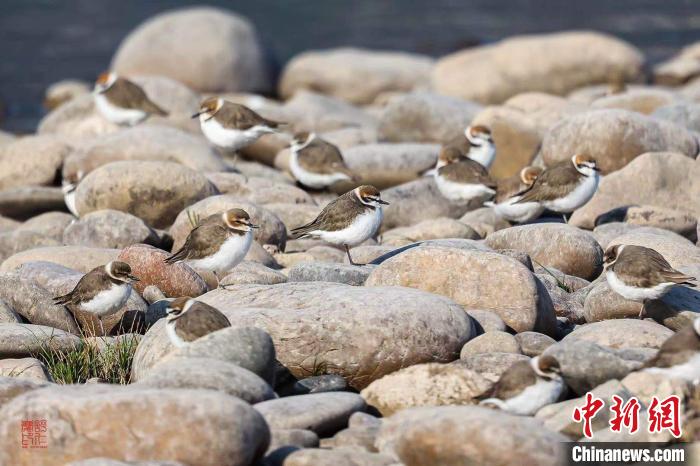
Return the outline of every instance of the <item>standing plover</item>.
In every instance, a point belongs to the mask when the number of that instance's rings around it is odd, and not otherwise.
[[[189,234],[183,246],[176,252],[165,259],[165,263],[174,263],[183,261],[195,269],[211,271],[218,276],[234,267],[243,260],[251,245],[253,238],[252,230],[260,227],[252,223],[247,212],[241,209],[231,209],[222,213],[218,213],[210,216],[201,221]]]
[[[537,356],[528,361],[520,361],[514,364],[504,373],[488,395],[490,397],[480,401],[480,405],[492,405],[502,410],[521,415],[533,415],[544,406],[557,402],[567,389],[565,382],[559,374],[559,362],[551,356]]]
[[[595,159],[586,155],[577,154],[572,157],[570,161],[564,161],[544,170],[536,179],[530,188],[520,193],[521,197],[516,203],[538,202],[548,209],[563,214],[570,213],[587,203],[596,192],[600,178],[599,171]]]
[[[533,184],[543,169],[538,167],[529,166],[524,168],[515,176],[497,182],[496,196],[492,205],[497,214],[509,221],[520,223],[529,221],[539,217],[545,209],[539,202],[532,202],[517,204],[516,202],[522,197],[518,194],[528,188]]]
[[[339,149],[334,145],[318,137],[314,133],[300,132],[295,135],[290,147],[291,154],[290,163],[290,168],[293,175],[302,185],[314,189],[323,189],[331,186],[335,183],[341,181],[356,181],[357,179],[346,165]]]
[[[435,180],[438,188],[444,197],[454,202],[468,202],[475,199],[484,201],[493,197],[496,192],[496,184],[482,165],[470,159],[463,157],[459,150],[453,147],[446,147],[441,150],[438,159],[438,167],[435,173]]]
[[[172,344],[176,347],[183,347],[188,343],[215,331],[231,326],[230,322],[226,316],[214,307],[188,297],[180,297],[171,302],[166,309],[166,332]]]
[[[678,378],[697,385],[700,381],[700,318],[695,318],[691,324],[679,330],[662,344],[656,355],[644,364],[644,371],[659,374],[672,378]]]
[[[225,149],[235,151],[245,147],[255,142],[263,135],[276,132],[278,127],[281,123],[266,119],[247,107],[242,105],[226,101],[221,98],[213,97],[205,100],[201,103],[199,111],[191,117],[199,119],[202,131],[209,141],[215,145]]]
[[[467,126],[464,134],[470,146],[466,156],[470,159],[476,161],[488,170],[494,162],[496,155],[496,148],[492,138],[490,129],[482,125]]]
[[[344,246],[350,264],[357,265],[352,259],[349,248],[358,245],[376,234],[383,220],[382,203],[387,206],[388,202],[381,200],[379,189],[370,185],[363,185],[344,194],[330,203],[323,209],[316,219],[309,223],[293,230],[290,234],[290,238],[314,237],[330,243]]]
[[[167,112],[151,101],[141,87],[132,82],[113,73],[103,73],[98,78],[95,85],[94,96],[96,107],[102,116],[109,121],[121,125],[135,125],[152,114],[167,116]]]
[[[81,278],[72,291],[65,295],[54,298],[54,303],[65,306],[72,312],[74,308],[95,315],[98,319],[104,335],[104,327],[101,319],[116,312],[125,305],[132,290],[132,283],[140,280],[132,274],[131,267],[126,262],[113,261],[103,266],[96,267]]]
[[[638,317],[643,317],[647,301],[661,298],[665,294],[674,286],[681,285],[695,287],[695,278],[676,270],[667,262],[663,256],[653,249],[634,245],[612,245],[605,250],[604,259],[607,280],[612,290],[626,299],[643,303]]]
[[[78,171],[68,175],[62,180],[62,190],[64,197],[64,201],[68,209],[75,217],[80,217],[76,207],[75,192],[79,183],[83,177],[83,171]]]

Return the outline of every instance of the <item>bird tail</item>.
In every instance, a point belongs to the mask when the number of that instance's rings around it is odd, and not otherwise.
[[[166,117],[170,114],[169,113],[153,102],[149,101],[146,105],[147,106],[147,110],[149,113],[161,116]]]
[[[56,297],[53,298],[53,303],[57,305],[65,305],[69,303],[72,299],[72,297],[71,293],[68,293],[68,294]]]
[[[665,274],[665,278],[674,283],[691,287],[695,287],[697,286],[695,277],[684,274],[678,271],[673,271],[673,272]]]
[[[292,229],[289,235],[290,239],[297,239],[309,236],[309,233],[317,228],[314,220],[313,222],[307,224],[296,228]]]
[[[537,202],[534,198],[536,193],[532,189],[533,185],[523,190],[512,196],[513,197],[521,196],[520,198],[513,203],[515,204],[520,203],[533,202]]]
[[[507,407],[504,401],[497,398],[488,398],[484,399],[479,402],[479,406],[482,406],[491,405],[501,410],[505,410],[508,408]]]
[[[184,246],[176,252],[164,259],[164,262],[170,264],[176,263],[186,259],[186,249]]]

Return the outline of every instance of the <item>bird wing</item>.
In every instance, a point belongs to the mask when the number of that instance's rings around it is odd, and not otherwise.
[[[442,167],[438,170],[439,175],[450,181],[458,183],[479,183],[496,190],[497,186],[495,182],[489,175],[486,169],[480,163],[467,159],[446,165]]]
[[[518,361],[512,365],[504,372],[499,380],[494,386],[488,397],[498,398],[504,400],[517,396],[529,386],[536,383],[537,379],[536,375],[530,366],[530,361]]]
[[[292,239],[300,238],[306,236],[311,232],[318,229],[322,229],[326,231],[335,231],[344,229],[352,223],[355,218],[357,211],[357,206],[353,198],[355,195],[353,191],[350,191],[330,202],[312,222],[294,229],[289,233]]]
[[[245,106],[227,102],[216,114],[217,118],[224,127],[245,130],[257,126],[266,126],[272,128],[276,128],[283,123],[267,119]]]
[[[304,169],[313,173],[329,174],[336,173],[342,173],[352,177],[352,173],[346,164],[339,149],[333,144],[323,141],[314,141],[300,151],[298,159],[299,165]]]
[[[121,107],[142,110],[150,114],[154,114],[162,116],[168,116],[167,112],[151,101],[141,87],[131,81],[124,79],[119,79],[110,90],[118,100]]]
[[[575,189],[577,185],[580,181],[578,173],[573,165],[568,161],[556,165],[542,172],[537,178],[531,187],[516,194],[523,196],[515,203],[546,201],[558,199],[565,196]]]
[[[217,330],[231,326],[229,319],[217,309],[202,302],[195,302],[188,311],[178,318],[178,325],[176,325],[176,333],[185,341],[192,341]]]
[[[179,250],[163,260],[167,263],[174,263],[188,259],[192,260],[207,257],[213,255],[218,249],[220,243],[211,239],[224,239],[228,234],[227,230],[221,225],[214,223],[200,223],[200,225],[193,229],[189,234],[184,244]]]
[[[690,276],[674,269],[661,254],[652,249],[629,245],[624,249],[620,256],[612,266],[612,270],[626,285],[644,288],[650,288],[663,283],[676,283],[694,287],[695,277]]]
[[[92,299],[104,285],[105,281],[105,275],[100,272],[104,269],[100,266],[90,271],[81,278],[71,292],[53,299],[54,304],[57,304],[66,306],[79,304],[79,297],[84,301],[88,301]]]

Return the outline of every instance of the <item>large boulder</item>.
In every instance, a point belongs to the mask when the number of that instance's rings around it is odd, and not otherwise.
[[[37,135],[17,139],[0,148],[0,190],[24,186],[39,186],[52,185],[55,181],[63,161],[70,151],[70,147],[58,137],[47,135]]]
[[[486,244],[493,249],[511,249],[527,253],[533,260],[545,267],[552,267],[566,274],[580,277],[590,281],[595,278],[602,272],[603,251],[593,236],[589,233],[568,225],[549,223],[516,226],[494,232],[487,237]]]
[[[60,187],[46,186],[31,186],[27,187],[18,187],[0,191],[0,215],[10,217],[17,219],[27,219],[45,212],[66,210],[64,196]]]
[[[32,249],[18,253],[6,259],[0,266],[0,271],[6,272],[15,270],[27,262],[44,261],[51,262],[86,273],[98,266],[103,265],[117,258],[120,252],[118,249],[86,247],[82,246],[57,246],[53,247],[44,247]]]
[[[406,92],[414,89],[428,86],[433,61],[430,57],[400,52],[379,51],[350,48],[341,48],[326,50],[305,52],[292,58],[283,71],[279,86],[279,92],[283,99],[289,99],[298,89],[306,89],[336,97],[354,104],[371,104],[379,94],[386,92]]]
[[[65,464],[72,461],[96,457],[107,457],[128,461],[145,461],[166,458],[186,464],[195,464],[203,466],[247,466],[253,464],[265,451],[269,442],[269,430],[261,415],[240,399],[212,390],[160,389],[112,386],[101,384],[90,386],[59,386],[33,390],[16,397],[4,406],[0,426],[0,464],[23,466],[42,464]],[[18,447],[18,434],[21,430],[21,423],[27,419],[41,419],[47,422],[47,448],[24,449]]]
[[[565,437],[544,427],[541,423],[528,417],[518,416],[486,408],[471,406],[444,406],[407,409],[387,419],[382,423],[376,443],[381,453],[391,455],[406,466],[441,465],[445,466],[522,464],[527,465],[554,466],[566,463]]]
[[[353,173],[359,176],[364,184],[371,184],[381,189],[385,187],[397,185],[417,178],[419,174],[431,168],[435,165],[440,147],[434,144],[417,144],[413,143],[393,144],[381,143],[377,144],[359,145],[343,151],[343,157]]]
[[[69,352],[80,348],[81,340],[75,335],[56,328],[43,325],[39,325],[15,323],[0,323],[0,359],[9,358],[22,358],[37,355],[47,351],[56,353]]]
[[[494,44],[468,49],[444,57],[437,62],[433,72],[433,86],[440,93],[486,103],[499,103],[521,92],[538,91],[561,95],[584,85],[608,82],[612,77],[633,80],[641,77],[644,58],[639,51],[623,41],[597,32],[576,31],[551,34],[512,37]]]
[[[339,374],[346,378],[350,386],[360,389],[386,374],[410,365],[425,362],[448,362],[456,359],[463,344],[475,335],[475,330],[471,320],[461,307],[448,299],[420,291],[394,287],[366,288],[320,282],[306,283],[286,283],[272,286],[252,285],[239,285],[226,290],[218,289],[201,296],[199,300],[215,307],[226,314],[233,325],[261,327],[270,334],[274,342],[278,360],[298,378],[321,373]]]
[[[684,128],[664,120],[660,120],[625,110],[594,110],[574,115],[551,128],[544,137],[541,150],[544,163],[549,166],[558,162],[570,160],[573,155],[581,153],[589,155],[595,158],[601,171],[605,174],[621,169],[639,155],[648,152],[666,151],[677,152],[695,158],[698,152],[698,142],[695,136]]]
[[[171,162],[134,161],[111,162],[89,173],[81,182],[76,191],[76,208],[82,214],[104,209],[112,209],[130,213],[140,218],[152,227],[165,228],[172,224],[178,214],[186,207],[202,199],[217,194],[216,188],[201,174],[180,164]]]
[[[672,206],[693,213],[697,219],[700,215],[700,165],[693,159],[677,153],[647,153],[636,158],[623,168],[603,178],[595,195],[586,205],[574,212],[570,220],[570,224],[591,230],[599,216],[618,207],[640,204],[664,207]]]
[[[492,252],[433,246],[423,246],[409,249],[381,263],[370,275],[365,284],[367,287],[382,286],[401,286],[415,288],[448,297],[467,309],[489,310],[498,314],[506,324],[518,332],[532,330],[551,335],[556,334],[556,320],[550,297],[542,284],[523,264],[512,258]]]
[[[633,319],[614,319],[582,325],[578,327],[561,341],[566,342],[577,340],[583,340],[595,343],[601,346],[615,349],[636,348],[658,348],[675,332],[653,321]]]
[[[88,213],[68,226],[63,234],[63,242],[68,245],[78,245],[101,248],[123,248],[136,243],[158,244],[161,240],[156,233],[143,222],[140,218],[121,211],[107,209]]]
[[[176,162],[198,171],[217,171],[224,170],[226,165],[220,157],[211,147],[205,139],[185,132],[175,128],[158,125],[139,125],[97,138],[91,139],[79,145],[75,149],[66,159],[63,171],[64,175],[81,173],[84,175],[105,164],[118,161],[155,161]]]
[[[658,108],[652,114],[653,117],[670,121],[691,131],[700,132],[700,104],[687,102],[679,102]]]
[[[126,75],[163,75],[177,80],[199,91],[217,92],[226,91],[265,91],[270,89],[271,77],[266,65],[264,53],[253,25],[245,18],[225,10],[208,7],[195,7],[161,13],[146,21],[128,35],[120,45],[113,59],[111,68],[118,73]]]
[[[374,131],[376,127],[376,117],[360,108],[338,99],[306,90],[300,90],[282,107],[287,117],[286,121],[292,122],[291,130],[298,131],[308,131],[321,132],[337,130],[345,128],[366,129]]]
[[[465,129],[480,110],[481,106],[472,102],[461,99],[424,92],[416,92],[393,98],[384,109],[379,119],[378,136],[380,140],[394,142],[432,142],[444,144],[463,134]]]

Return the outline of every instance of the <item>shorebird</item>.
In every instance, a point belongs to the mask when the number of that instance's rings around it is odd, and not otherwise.
[[[230,322],[226,316],[214,307],[188,297],[180,297],[171,302],[166,309],[166,332],[172,344],[176,347],[180,348],[197,339],[215,331],[231,326]]]
[[[253,238],[253,230],[260,227],[252,223],[247,212],[242,209],[231,209],[221,213],[214,214],[204,219],[191,231],[180,249],[165,259],[168,264],[183,261],[195,269],[211,271],[217,276],[231,269],[241,262],[250,248]]]
[[[340,181],[357,181],[351,170],[347,167],[339,149],[334,145],[315,135],[315,133],[302,132],[295,134],[290,147],[291,154],[290,165],[291,172],[300,184],[313,189],[325,189]]]
[[[529,166],[522,169],[516,176],[506,179],[497,181],[496,195],[493,203],[491,204],[498,215],[511,222],[522,223],[538,218],[545,209],[539,202],[532,202],[517,204],[520,197],[519,193],[528,188],[533,184],[543,169],[538,167]]]
[[[199,111],[191,117],[199,119],[202,131],[209,141],[215,145],[225,149],[235,151],[243,148],[255,142],[263,135],[276,132],[278,127],[281,123],[264,118],[246,106],[226,101],[221,98],[213,97],[205,100],[201,103]]]
[[[126,262],[113,261],[103,266],[96,267],[81,278],[72,291],[67,294],[54,298],[54,304],[66,306],[71,312],[75,308],[94,315],[98,318],[103,335],[104,327],[101,319],[116,312],[125,305],[132,290],[131,284],[140,280],[132,274],[131,267]]]
[[[647,301],[661,298],[665,294],[674,286],[681,285],[695,287],[695,278],[674,269],[661,254],[652,249],[634,245],[612,245],[607,248],[604,255],[604,262],[607,280],[612,290],[626,299],[643,303],[638,317],[643,318]]]
[[[644,364],[643,371],[653,373],[661,374],[668,377],[681,379],[696,385],[700,383],[700,318],[695,318],[692,323],[678,331],[663,343],[655,356]]]
[[[111,72],[100,74],[95,84],[94,97],[96,107],[102,116],[109,121],[116,124],[133,126],[153,114],[167,117],[167,112],[151,101],[141,87],[134,83]]]
[[[537,356],[528,361],[520,361],[514,364],[504,373],[488,395],[490,397],[480,401],[480,405],[492,405],[502,410],[521,415],[533,415],[544,406],[557,402],[567,389],[566,385],[559,373],[559,362],[551,356]]]
[[[522,196],[516,203],[538,202],[548,209],[563,214],[570,213],[587,203],[595,194],[600,180],[599,169],[595,160],[588,155],[577,154],[572,157],[570,161],[564,161],[544,170],[536,179],[530,188],[518,194]]]
[[[80,217],[76,207],[75,192],[79,183],[83,179],[83,174],[82,170],[66,176],[62,181],[62,190],[64,197],[64,201],[68,209],[75,217]]]
[[[451,201],[460,202],[468,202],[472,200],[479,200],[484,201],[493,197],[496,192],[496,184],[482,165],[470,159],[463,157],[459,150],[453,147],[444,147],[439,154],[435,179],[437,186],[442,195]]]
[[[466,154],[468,158],[477,162],[488,170],[494,162],[496,155],[496,148],[492,138],[490,129],[482,125],[467,126],[464,133],[470,146]]]
[[[349,248],[358,245],[376,234],[381,224],[383,217],[381,205],[388,205],[388,202],[381,200],[379,189],[370,185],[363,185],[344,194],[327,205],[321,212],[316,219],[309,223],[293,230],[290,234],[292,239],[307,237],[319,238],[324,241],[344,247],[350,264],[357,265],[352,259]]]

